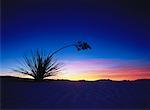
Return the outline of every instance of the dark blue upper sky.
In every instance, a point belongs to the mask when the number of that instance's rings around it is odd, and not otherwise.
[[[72,57],[76,59],[93,58],[107,58],[130,59],[139,59],[150,60],[150,9],[148,3],[144,0],[139,1],[137,0],[3,0],[2,7],[2,59],[2,63],[4,63],[4,66],[8,64],[15,59],[18,59],[22,57],[23,53],[31,49],[35,49],[39,48],[52,51],[64,45],[72,43],[78,40],[88,41],[91,45],[93,49],[90,51],[82,52],[79,54],[72,48],[63,51],[58,54],[63,56],[60,58],[68,59]]]

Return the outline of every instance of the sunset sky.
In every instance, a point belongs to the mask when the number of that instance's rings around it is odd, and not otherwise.
[[[60,62],[64,63],[63,73],[54,78],[74,80],[96,80],[101,79],[124,80],[130,80],[146,78],[150,78],[150,10],[149,3],[144,0],[139,1],[133,0],[3,0],[2,7],[2,19],[1,60],[1,71],[0,75],[19,75],[13,72],[12,72],[11,68],[14,68],[18,66],[18,61],[21,61],[23,54],[31,49],[43,49],[47,52],[52,52],[57,49],[65,45],[71,44],[77,41],[87,41],[91,45],[92,49],[78,52],[75,48],[67,48],[59,52],[56,57]]]

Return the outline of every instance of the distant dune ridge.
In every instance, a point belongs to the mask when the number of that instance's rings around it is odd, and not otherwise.
[[[119,109],[124,108],[145,109],[143,108],[150,109],[150,79],[144,79],[132,81],[113,81],[109,80],[87,81],[80,81],[58,80],[47,80],[40,82],[36,82],[31,79],[23,79],[14,77],[6,76],[1,76],[1,103],[2,109],[18,109],[25,108],[23,109],[33,108],[38,109],[49,109],[47,108],[54,109],[84,109],[82,108],[91,109],[101,108],[103,109],[107,108],[108,109],[118,108]]]

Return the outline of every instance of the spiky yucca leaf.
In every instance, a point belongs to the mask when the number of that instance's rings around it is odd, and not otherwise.
[[[29,57],[26,55],[24,55],[24,61],[25,67],[18,68],[14,70],[14,71],[28,75],[32,76],[35,80],[40,81],[47,77],[56,75],[57,73],[61,71],[62,65],[63,64],[59,63],[55,60],[54,60],[53,56],[48,55],[44,55],[41,51],[41,54],[38,50],[36,51],[31,51],[31,57]]]

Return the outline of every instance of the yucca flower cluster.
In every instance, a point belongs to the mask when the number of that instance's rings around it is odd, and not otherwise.
[[[75,45],[75,46],[79,52],[81,50],[91,49],[90,45],[86,42],[78,41]]]

